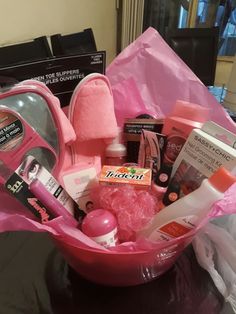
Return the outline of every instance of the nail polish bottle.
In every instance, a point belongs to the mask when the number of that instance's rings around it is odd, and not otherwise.
[[[156,196],[159,201],[162,200],[163,197],[167,189],[168,184],[171,173],[172,167],[168,165],[163,165],[162,170],[162,172],[157,173],[157,175],[152,183],[152,190]]]
[[[179,199],[180,189],[180,183],[174,181],[170,181],[169,185],[164,195],[162,200],[163,206],[163,207],[167,206],[171,204]]]

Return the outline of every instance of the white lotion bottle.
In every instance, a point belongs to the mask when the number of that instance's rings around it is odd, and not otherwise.
[[[183,235],[199,225],[202,220],[206,217],[212,206],[215,202],[220,200],[224,197],[224,193],[232,184],[236,182],[236,178],[223,167],[220,167],[209,179],[204,179],[200,187],[191,193],[168,206],[164,208],[158,213],[154,217],[148,225],[139,234],[147,238],[152,241],[169,241],[169,240]]]
[[[111,144],[106,147],[105,154],[105,165],[120,166],[121,166],[126,162],[126,158],[127,152],[126,147],[122,142],[121,137],[122,139],[122,129],[120,128],[118,128],[118,136],[113,140]]]

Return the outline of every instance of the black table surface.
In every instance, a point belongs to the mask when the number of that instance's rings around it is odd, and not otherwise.
[[[88,314],[111,314],[129,314],[155,314],[153,313],[164,314],[189,314],[191,313],[198,314],[207,312],[207,314],[232,314],[234,313],[229,304],[225,303],[224,299],[217,289],[208,273],[198,265],[192,246],[189,246],[180,257],[173,267],[166,273],[153,281],[142,285],[129,287],[112,287],[102,286],[88,281],[82,278],[71,269],[69,272],[71,298],[69,303],[57,305],[55,309],[56,314],[68,313],[69,314],[75,313]]]
[[[193,314],[203,313],[212,314],[233,314],[231,307],[225,302],[223,297],[218,291],[208,273],[198,265],[194,252],[191,246],[185,249],[173,267],[163,275],[149,283],[137,286],[127,287],[106,287],[85,280],[69,267],[49,236],[43,233],[21,232],[0,233],[0,314],[88,314],[125,313],[146,314],[158,313]]]

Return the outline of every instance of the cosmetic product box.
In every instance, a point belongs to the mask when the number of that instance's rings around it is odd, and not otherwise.
[[[143,128],[141,136],[139,152],[138,161],[138,165],[142,168],[150,168],[152,171],[152,179],[156,178],[157,173],[160,169],[163,160],[163,156],[166,144],[166,136],[163,134],[145,130]]]
[[[234,172],[236,163],[236,135],[230,132],[224,128],[211,121],[207,121],[201,129],[194,129],[190,134],[187,140],[175,162],[172,171],[170,185],[172,181],[180,186],[180,197],[198,188],[204,178],[208,178],[219,168],[223,166],[229,171]]]
[[[25,80],[31,79],[35,79],[46,84],[46,85],[57,98],[58,96],[62,108],[69,104],[72,93],[79,82],[86,76],[91,73],[95,73],[105,74],[106,60],[106,52],[104,51],[97,52],[50,58],[43,60],[26,63],[24,63],[17,65],[5,67],[0,69],[0,75],[4,78],[0,85],[3,85],[4,79],[6,80],[6,85],[12,85]]]
[[[124,129],[124,138],[127,149],[127,162],[131,162],[136,163],[138,162],[139,149],[140,145],[141,134],[143,129],[145,130],[152,131],[157,133],[161,133],[163,125],[163,119],[143,119],[139,118],[129,119],[129,118],[125,120]]]
[[[128,184],[134,186],[135,188],[148,189],[150,188],[151,184],[151,180],[152,174],[151,169],[147,169],[136,167],[112,166],[103,165],[99,178],[99,184],[111,185],[114,184],[119,185],[124,184]]]
[[[58,182],[51,173],[32,156],[28,155],[14,172],[7,167],[5,171],[2,164],[1,175],[4,171],[6,175],[5,190],[7,191],[15,198],[28,208],[33,214],[43,222],[45,222],[61,215],[65,215],[65,218],[74,216],[78,221],[82,221],[85,215],[85,213],[80,209],[78,205],[67,192]],[[60,207],[64,210],[59,211]],[[38,184],[36,187],[34,183]]]

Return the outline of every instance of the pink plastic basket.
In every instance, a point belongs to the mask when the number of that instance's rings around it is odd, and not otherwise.
[[[151,249],[147,251],[129,252],[124,252],[100,251],[88,248],[79,248],[64,242],[59,239],[54,239],[57,246],[70,266],[78,273],[86,279],[103,285],[116,286],[126,286],[143,284],[152,280],[164,273],[172,266],[185,247],[193,240],[193,234],[186,237],[163,244],[161,248],[157,249]]]

